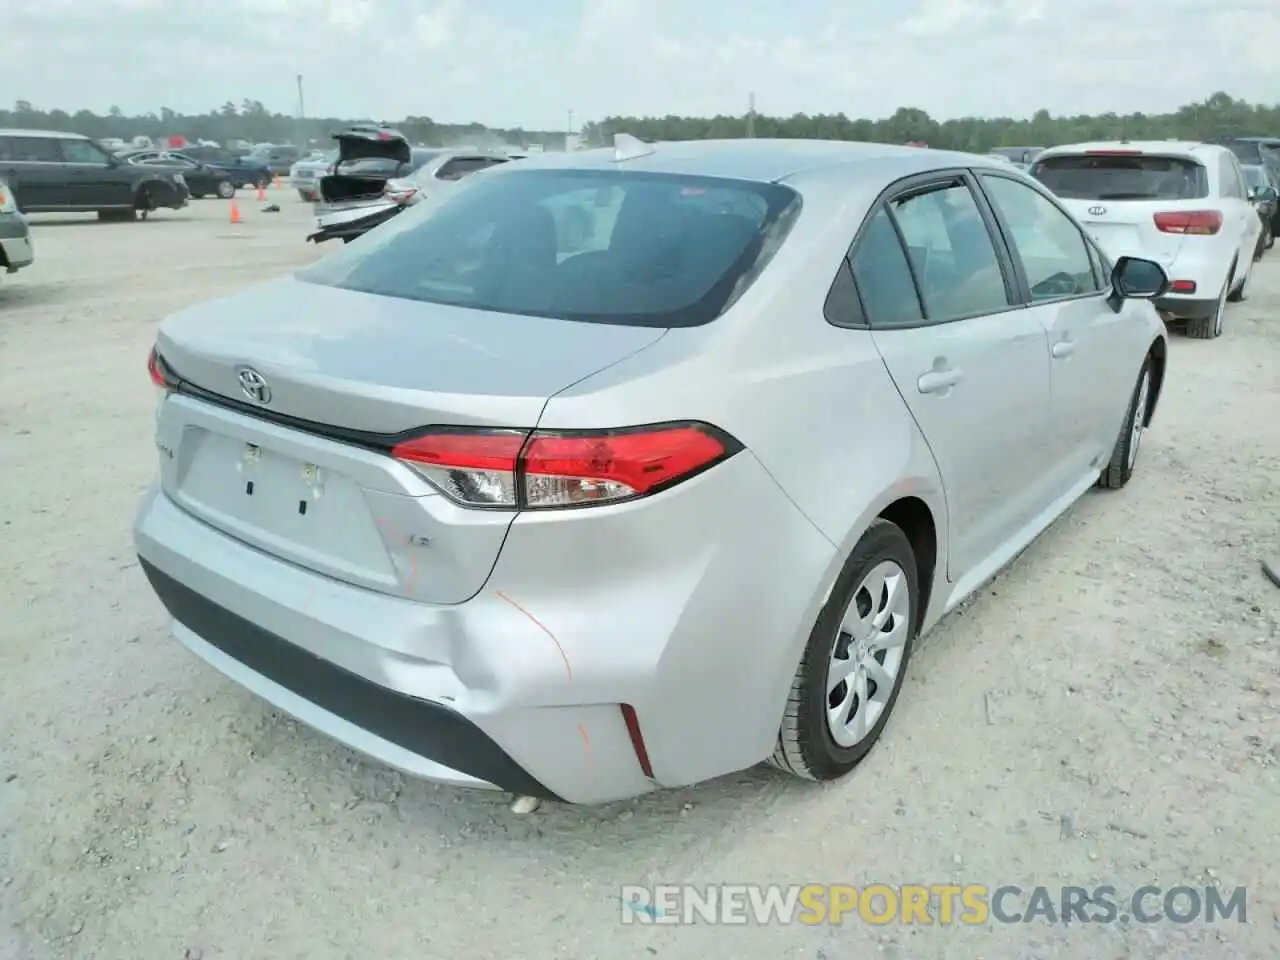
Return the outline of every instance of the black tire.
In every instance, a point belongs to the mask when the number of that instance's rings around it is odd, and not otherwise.
[[[1151,359],[1149,355],[1143,362],[1129,400],[1128,409],[1109,462],[1099,476],[1098,486],[1107,489],[1119,489],[1128,483],[1136,466],[1137,453],[1140,448],[1141,430],[1135,435],[1134,426],[1136,418],[1141,417],[1144,430],[1148,419],[1154,382],[1154,375]]]
[[[770,764],[805,780],[822,781],[838,779],[848,773],[864,759],[881,735],[896,704],[909,662],[919,621],[920,588],[916,561],[910,542],[899,526],[878,518],[857,542],[814,626],[794,678]],[[905,642],[894,688],[874,725],[859,742],[847,748],[836,743],[827,720],[828,698],[828,673],[835,644],[843,641],[839,628],[847,608],[854,602],[865,577],[879,564],[890,559],[904,571],[909,600]]]
[[[236,193],[236,186],[229,180],[221,180],[216,185],[216,195],[221,199],[230,199],[234,197]]]
[[[1263,245],[1263,250],[1271,250],[1274,246],[1275,240],[1274,233],[1270,225],[1267,225],[1265,229]]]
[[[190,192],[190,199],[203,199],[205,195],[203,192]]]
[[[1187,336],[1194,339],[1213,339],[1220,336],[1224,328],[1226,303],[1230,300],[1229,291],[1233,278],[1235,267],[1233,263],[1218,299],[1214,313],[1210,317],[1188,320],[1185,327]]]

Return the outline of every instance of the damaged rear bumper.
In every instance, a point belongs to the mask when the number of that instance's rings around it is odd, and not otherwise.
[[[334,207],[321,211],[316,218],[316,230],[307,237],[308,241],[318,243],[336,239],[353,239],[394,217],[405,209],[403,204],[384,201],[343,207]]]

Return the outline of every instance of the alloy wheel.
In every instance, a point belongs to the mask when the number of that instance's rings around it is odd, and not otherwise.
[[[906,642],[910,634],[911,602],[909,585],[905,572],[895,561],[885,560],[875,566],[857,587],[841,622],[831,655],[827,683],[827,721],[832,738],[840,747],[853,747],[867,737],[880,719],[901,677]]]

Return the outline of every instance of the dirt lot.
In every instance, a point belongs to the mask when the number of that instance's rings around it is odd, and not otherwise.
[[[153,473],[152,390],[143,366],[157,321],[173,309],[263,280],[317,255],[303,241],[308,209],[285,191],[282,214],[264,214],[248,199],[243,226],[229,225],[225,203],[211,200],[134,225],[36,218],[37,265],[0,283],[0,678],[0,958],[82,957],[124,960],[350,958],[711,958],[842,960],[872,956],[942,958],[1270,957],[1280,956],[1280,591],[1259,576],[1258,556],[1280,550],[1280,253],[1256,270],[1248,302],[1232,306],[1224,338],[1211,343],[1174,338],[1166,396],[1133,484],[1120,494],[1090,494],[972,606],[942,625],[922,647],[886,740],[852,779],[815,789],[765,771],[600,809],[547,808],[532,817],[512,817],[503,798],[432,787],[381,769],[280,716],[212,671],[175,643],[132,555],[129,528],[137,500]],[[951,926],[683,927],[622,925],[619,884],[686,882],[944,883],[954,879],[993,885],[1248,886],[1248,923]]]

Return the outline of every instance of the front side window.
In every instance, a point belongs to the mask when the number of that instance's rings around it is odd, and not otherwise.
[[[94,144],[87,140],[71,139],[59,140],[62,156],[65,162],[77,164],[92,164],[103,165],[107,163],[107,155]]]
[[[498,312],[581,321],[663,327],[695,326],[714,320],[752,283],[786,235],[799,207],[799,195],[783,185],[676,175],[604,170],[513,170],[467,182],[467,187],[431,203],[417,205],[365,239],[311,265],[296,275],[304,281],[386,296]],[[749,194],[761,202],[744,202],[728,213],[704,200],[712,192]]]
[[[1053,203],[1031,187],[1008,178],[984,175],[983,183],[992,203],[1000,213],[1012,236],[1008,238],[1023,266],[1034,302],[1097,292],[1101,288],[1096,278],[1084,236],[1072,221]]]
[[[927,319],[932,322],[942,322],[1003,310],[1010,306],[1002,270],[991,235],[969,188],[962,182],[902,196],[890,202],[890,208],[905,240],[922,296]]]
[[[1055,194],[1064,199],[1109,200],[1167,200],[1201,199],[1209,196],[1209,180],[1205,168],[1196,161],[1186,158],[1115,152],[1111,153],[1061,155],[1039,160],[1030,168],[1031,174]]]

